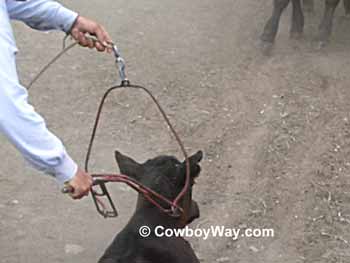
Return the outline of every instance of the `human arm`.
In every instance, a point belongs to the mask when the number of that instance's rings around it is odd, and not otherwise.
[[[69,9],[54,1],[48,0],[35,0],[20,2],[13,0],[7,0],[7,8],[11,19],[19,20],[31,27],[38,30],[61,30],[72,35],[74,39],[78,41],[80,45],[91,48],[95,48],[99,51],[111,51],[111,49],[106,47],[112,42],[109,35],[103,26],[92,20],[78,15],[77,13]],[[97,37],[98,41],[94,41],[86,37],[87,32],[88,33]]]
[[[28,102],[28,94],[25,88],[19,82],[16,70],[15,57],[17,51],[12,34],[11,27],[0,9],[0,25],[2,29],[0,33],[0,130],[21,153],[24,158],[33,166],[39,170],[54,176],[61,185],[68,181],[76,190],[72,197],[78,198],[87,193],[90,188],[92,181],[91,177],[78,169],[77,165],[68,154],[61,141],[52,133],[47,128],[44,120],[34,109]]]

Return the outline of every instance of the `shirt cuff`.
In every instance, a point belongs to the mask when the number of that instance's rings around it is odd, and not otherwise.
[[[61,186],[62,185],[66,182],[72,180],[76,173],[77,173],[78,167],[76,163],[72,160],[70,156],[66,155],[65,156],[62,160],[61,164],[60,165],[55,167],[55,172],[54,176]]]
[[[69,33],[70,32],[72,27],[78,16],[78,13],[75,12],[69,9],[62,6],[58,9],[55,19],[59,29],[67,33]]]

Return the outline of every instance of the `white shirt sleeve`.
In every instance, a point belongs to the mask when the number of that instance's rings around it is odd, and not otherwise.
[[[49,174],[54,176],[61,184],[73,178],[77,170],[77,166],[67,153],[61,141],[53,134],[48,130],[43,119],[28,102],[28,94],[26,89],[20,85],[16,70],[15,58],[17,50],[12,32],[6,7],[0,3],[0,99],[0,132],[4,134],[22,154],[26,160],[36,168]]]
[[[54,1],[48,0],[30,0],[24,1],[6,0],[7,4],[7,8],[11,19],[19,20],[22,21],[32,28],[40,30],[61,30],[65,32],[69,32],[72,26],[78,15],[77,13],[70,10],[64,7],[60,4]]]

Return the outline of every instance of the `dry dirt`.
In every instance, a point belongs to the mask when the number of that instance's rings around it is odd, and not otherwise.
[[[350,55],[350,21],[344,18],[342,8],[338,8],[334,23],[335,29],[331,44],[324,51],[313,50],[313,41],[322,11],[321,4],[314,14],[307,15],[304,40],[292,41],[288,39],[290,8],[284,15],[272,57],[261,56],[256,44],[265,21],[271,13],[271,1],[247,0],[203,0],[179,1],[159,0],[150,1],[64,0],[66,5],[103,23],[118,43],[127,62],[129,77],[133,83],[144,84],[154,92],[172,119],[190,151],[204,150],[203,171],[195,188],[195,198],[200,204],[202,217],[192,225],[204,227],[221,224],[229,227],[274,228],[275,238],[241,238],[236,241],[228,238],[191,239],[191,243],[202,262],[279,263],[350,263],[350,103]],[[95,262],[114,236],[128,220],[134,208],[136,194],[121,184],[109,186],[121,213],[119,218],[106,220],[97,215],[90,198],[75,203],[60,193],[55,181],[40,174],[28,167],[16,151],[1,137],[0,200],[0,263],[72,262],[79,263]],[[74,49],[49,71],[30,91],[31,101],[39,112],[44,115],[50,128],[63,139],[70,153],[79,163],[83,162],[98,102],[106,88],[118,82],[112,57],[82,49]],[[135,91],[122,91],[111,96],[106,108],[93,157],[92,170],[96,172],[117,171],[112,152],[117,149],[142,161],[161,153],[174,154],[181,156],[176,145],[154,107],[147,97]],[[22,82],[27,83],[49,59],[61,49],[62,33],[36,33],[16,21],[14,25],[19,48],[18,65]]]

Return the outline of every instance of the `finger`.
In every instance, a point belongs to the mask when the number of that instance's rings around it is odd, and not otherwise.
[[[99,42],[95,42],[95,46],[98,51],[101,52],[105,51],[106,49],[106,47]]]
[[[88,196],[90,192],[90,188],[89,188],[85,191],[84,192],[82,195],[82,197]]]
[[[84,33],[78,29],[74,28],[71,33],[72,36],[81,46],[86,47],[93,48],[95,45],[93,40],[86,37],[85,33]]]
[[[72,199],[75,200],[79,199],[83,196],[81,194],[77,194],[77,192],[73,192],[75,193],[71,193],[69,194]]]
[[[82,198],[84,196],[78,195],[80,196],[72,196],[73,200],[78,200]]]
[[[80,45],[84,47],[87,47],[88,45],[88,40],[83,33],[79,32],[78,32],[77,36],[77,40]]]
[[[95,47],[96,43],[97,42],[89,38],[87,38],[84,36],[85,37],[87,42],[87,46],[91,49]]]
[[[73,193],[72,196],[73,199],[75,200],[83,198],[85,196],[85,192],[78,192],[80,193],[76,192],[78,193]]]
[[[112,41],[109,35],[106,31],[102,26],[98,25],[95,30],[95,32],[94,32],[99,41],[106,47],[110,44],[112,43]]]

